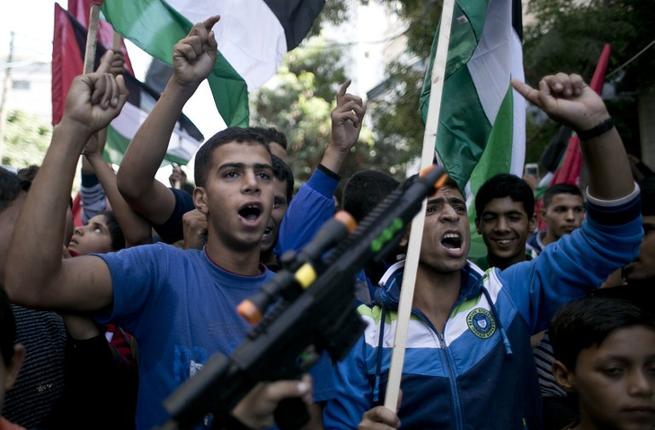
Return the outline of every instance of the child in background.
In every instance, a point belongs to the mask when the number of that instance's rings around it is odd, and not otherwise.
[[[591,297],[572,302],[561,310],[552,321],[550,335],[556,360],[552,368],[557,381],[565,390],[578,394],[579,419],[564,429],[587,430],[614,429],[652,430],[655,426],[655,315],[626,300],[606,297]]]

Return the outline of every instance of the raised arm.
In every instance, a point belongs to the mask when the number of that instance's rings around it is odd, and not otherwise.
[[[5,284],[8,293],[14,302],[28,306],[64,310],[87,311],[100,309],[112,303],[111,278],[106,264],[99,257],[85,256],[62,260],[62,249],[66,208],[77,161],[86,142],[93,133],[106,126],[120,111],[127,98],[127,92],[122,76],[116,77],[110,74],[94,73],[76,77],[71,86],[68,94],[63,118],[54,130],[52,140],[40,169],[27,195],[14,231],[8,254]]]
[[[151,232],[149,223],[135,212],[131,208],[127,203],[119,191],[117,185],[116,176],[112,168],[103,160],[102,155],[106,139],[106,129],[103,129],[91,137],[87,143],[84,150],[84,159],[86,159],[92,168],[109,200],[110,204],[123,233],[127,247],[151,242]]]
[[[331,114],[332,125],[330,142],[326,148],[318,168],[310,178],[308,182],[302,186],[291,202],[281,224],[275,249],[276,255],[281,255],[286,251],[291,249],[296,250],[300,248],[310,240],[318,230],[322,224],[333,216],[335,208],[333,196],[339,182],[339,176],[342,166],[359,137],[366,108],[360,97],[346,93],[351,81],[346,81],[340,87],[336,96],[336,105]]]
[[[336,96],[336,106],[331,115],[332,126],[331,131],[331,140],[324,153],[320,164],[338,176],[345,160],[358,139],[362,126],[364,116],[366,111],[366,107],[360,97],[346,92],[352,81],[349,80],[341,84]]]
[[[587,194],[587,216],[581,228],[549,245],[535,260],[514,265],[499,273],[500,277],[523,316],[535,332],[543,330],[554,313],[559,306],[583,295],[588,291],[599,286],[613,270],[631,261],[636,257],[643,232],[640,219],[640,200],[638,190],[633,182],[626,153],[616,129],[607,121],[609,115],[601,98],[576,75],[560,74],[544,78],[539,85],[539,91],[519,82],[513,82],[514,88],[530,101],[542,109],[552,118],[573,128],[580,135],[586,164],[590,173],[590,183]]]
[[[633,192],[635,188],[627,155],[618,132],[609,122],[610,116],[600,96],[584,82],[580,75],[559,73],[555,75],[546,76],[540,81],[538,90],[518,81],[512,81],[513,87],[529,101],[539,107],[553,119],[574,129],[581,139],[585,164],[589,170],[589,194],[597,199],[608,200],[615,200],[628,195]]]
[[[167,221],[175,207],[175,196],[166,186],[155,179],[155,174],[165,155],[172,132],[184,105],[212,70],[217,54],[217,46],[212,29],[220,17],[215,16],[193,26],[189,34],[175,45],[173,53],[174,73],[153,109],[137,132],[124,157],[118,173],[118,188],[132,208],[153,224],[160,225]]]

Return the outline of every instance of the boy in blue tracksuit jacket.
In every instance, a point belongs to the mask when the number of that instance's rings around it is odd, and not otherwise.
[[[529,336],[544,329],[558,306],[580,296],[600,284],[612,270],[632,260],[636,255],[643,232],[641,227],[639,191],[632,179],[625,151],[600,97],[576,75],[560,74],[543,78],[538,91],[521,82],[513,82],[515,89],[555,119],[572,126],[583,139],[583,149],[590,172],[587,219],[581,228],[548,248],[535,260],[514,265],[503,271],[492,269],[484,272],[466,260],[470,238],[464,198],[454,183],[447,184],[429,199],[411,319],[409,326],[400,405],[397,415],[382,406],[396,325],[396,313],[402,276],[402,263],[392,266],[382,279],[375,306],[358,308],[368,325],[366,332],[344,360],[337,365],[337,398],[329,402],[324,412],[324,424],[327,429],[361,428],[466,429],[541,429],[541,406]]]

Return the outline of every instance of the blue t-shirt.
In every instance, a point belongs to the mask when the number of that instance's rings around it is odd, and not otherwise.
[[[96,318],[100,323],[114,322],[135,336],[139,346],[139,386],[136,424],[138,429],[149,429],[164,422],[168,418],[161,402],[183,382],[196,373],[211,355],[216,352],[228,355],[240,344],[251,326],[234,311],[238,304],[256,291],[273,275],[268,269],[258,276],[241,276],[225,271],[210,261],[204,250],[183,250],[159,243],[126,249],[115,253],[99,255],[107,264],[111,273],[113,290],[113,307]]]

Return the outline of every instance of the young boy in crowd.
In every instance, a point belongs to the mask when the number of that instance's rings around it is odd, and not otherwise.
[[[272,274],[260,265],[260,242],[273,205],[271,156],[268,148],[259,135],[243,129],[227,129],[210,138],[196,156],[194,202],[198,210],[208,217],[208,238],[205,250],[182,250],[161,244],[134,247],[115,253],[61,259],[63,229],[56,227],[64,224],[66,196],[70,189],[77,159],[90,135],[108,124],[120,111],[128,96],[122,77],[96,73],[77,77],[71,85],[63,119],[55,128],[52,141],[40,170],[27,196],[15,229],[9,252],[6,288],[15,302],[36,307],[93,314],[99,323],[114,322],[134,334],[139,346],[139,387],[136,428],[150,428],[167,418],[161,402],[214,352],[229,354],[241,341],[251,327],[234,312],[238,303],[258,290]],[[217,49],[206,25],[194,25],[191,35],[204,36],[203,55]],[[291,396],[303,396],[308,388],[298,386]]]
[[[155,179],[155,174],[164,157],[171,134],[184,105],[211,71],[217,52],[208,49],[207,34],[219,18],[215,17],[204,22],[204,33],[192,31],[182,44],[178,44],[173,53],[173,74],[157,103],[136,134],[125,155],[118,173],[118,186],[125,198],[133,208],[151,223],[164,242],[171,243],[182,239],[183,229],[182,217],[185,213],[194,209],[192,199],[180,191],[166,187]],[[361,98],[345,92],[350,82],[345,82],[337,92],[337,107],[332,113],[332,129],[331,138],[318,167],[307,182],[300,188],[283,219],[276,220],[273,229],[278,231],[275,241],[274,253],[279,256],[289,249],[297,250],[310,240],[324,222],[334,214],[333,194],[338,184],[341,168],[358,138],[365,111]],[[274,155],[286,162],[286,137],[275,129],[253,128],[254,132],[260,134]],[[190,48],[194,53],[188,54]]]
[[[65,381],[65,350],[67,339],[66,329],[62,318],[54,312],[32,309],[12,304],[13,318],[15,322],[15,338],[28,352],[23,368],[12,390],[5,397],[4,406],[4,416],[13,422],[28,428],[49,426],[62,423],[68,425],[67,421],[60,421],[62,408],[64,403]],[[22,180],[14,173],[0,167],[0,288],[4,288],[3,279],[8,268],[7,261],[12,234],[25,200],[30,183],[29,180]],[[72,234],[72,225],[65,228],[62,222],[60,230],[66,236]],[[63,198],[67,208],[71,197],[64,195]],[[62,244],[58,249],[61,256]],[[67,215],[66,219],[72,218]]]
[[[522,179],[512,174],[500,174],[491,178],[481,186],[475,197],[476,219],[477,232],[482,236],[487,249],[487,265],[480,265],[483,270],[489,267],[496,267],[502,270],[516,263],[534,258],[537,254],[529,253],[526,249],[526,240],[535,227],[534,210],[534,197],[531,187]]]
[[[580,419],[565,428],[573,430],[601,430],[605,429],[622,430],[652,430],[655,426],[655,314],[627,300],[603,297],[592,297],[573,302],[564,307],[554,318],[549,329],[556,360],[553,367],[557,382],[566,390],[576,394]]]
[[[528,240],[528,244],[537,254],[541,252],[545,246],[556,241],[564,235],[570,233],[581,226],[584,216],[584,199],[581,191],[577,186],[569,184],[557,184],[547,189],[543,197],[543,207],[541,215],[547,227],[544,232],[536,232],[530,235]]]
[[[397,415],[382,406],[391,355],[403,264],[393,265],[380,283],[382,291],[374,308],[360,307],[360,312],[368,324],[364,335],[344,360],[337,365],[337,398],[327,404],[324,414],[324,426],[329,429],[371,429],[396,428],[441,429],[485,428],[510,429],[541,428],[540,400],[529,336],[545,329],[556,308],[600,285],[609,273],[634,258],[642,235],[639,207],[639,190],[633,181],[625,151],[602,100],[578,75],[558,75],[544,77],[537,90],[514,80],[514,88],[554,119],[572,126],[584,137],[582,147],[590,173],[588,196],[588,219],[579,230],[561,239],[557,246],[547,247],[537,259],[511,266],[504,270],[492,269],[485,274],[466,260],[470,242],[466,206],[463,194],[452,184],[443,186],[427,203],[427,214],[417,274],[412,318],[410,322],[402,384],[402,400]]]

